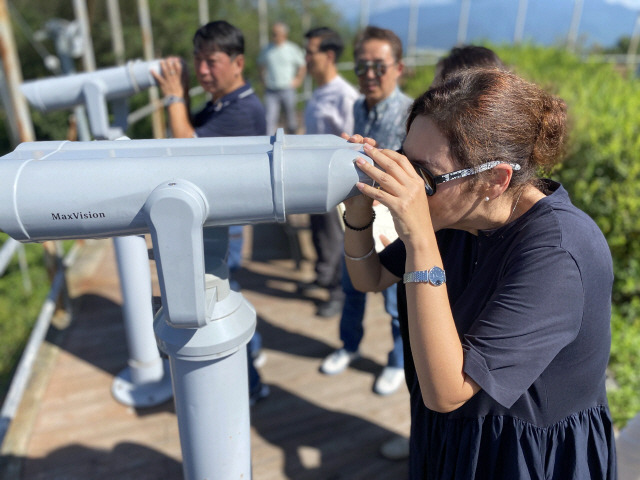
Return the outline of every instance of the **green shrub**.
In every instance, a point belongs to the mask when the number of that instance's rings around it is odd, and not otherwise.
[[[5,395],[14,369],[18,361],[50,287],[48,276],[44,267],[42,246],[37,244],[27,244],[25,248],[29,275],[32,287],[30,292],[25,289],[23,285],[22,276],[16,255],[14,256],[4,274],[0,279],[0,400]],[[0,234],[0,243],[4,244],[7,238],[6,234]]]
[[[610,391],[609,397],[613,416],[617,426],[621,427],[640,410],[640,249],[640,186],[638,153],[640,149],[640,82],[614,66],[553,49],[529,46],[519,49],[510,47],[498,49],[501,57],[523,76],[548,88],[567,102],[572,126],[568,158],[554,174],[567,188],[574,203],[589,214],[597,223],[606,237],[612,253],[615,277],[613,292],[611,371],[620,388]]]

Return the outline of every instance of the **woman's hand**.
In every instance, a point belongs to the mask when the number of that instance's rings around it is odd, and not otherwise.
[[[363,137],[362,135],[356,134],[350,135],[344,132],[339,136],[345,140],[346,140],[350,143],[363,144],[367,144],[376,147],[378,142],[374,139],[369,137]]]
[[[400,238],[407,244],[414,238],[424,238],[424,233],[432,228],[429,207],[424,182],[406,157],[392,150],[380,150],[365,142],[364,150],[382,170],[360,158],[355,162],[361,170],[376,182],[379,187],[373,187],[361,182],[357,183],[357,188],[369,199],[378,201],[389,208],[393,216],[396,230]]]
[[[161,73],[159,74],[153,71],[152,74],[156,80],[164,96],[169,96],[171,95],[179,97],[186,98],[186,91],[188,80],[186,77],[187,73],[183,67],[183,63],[181,59],[177,57],[169,57],[160,61]]]

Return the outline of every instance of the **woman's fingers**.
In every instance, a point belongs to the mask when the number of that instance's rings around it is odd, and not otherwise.
[[[389,150],[380,150],[365,144],[363,149],[366,154],[371,157],[374,161],[383,171],[375,172],[376,178],[371,177],[378,182],[382,187],[386,189],[393,186],[397,183],[402,185],[406,183],[406,171],[403,166],[399,166],[399,160],[404,157],[396,152]]]
[[[392,241],[385,235],[380,233],[379,238],[383,246],[386,247],[392,243]]]
[[[364,150],[380,167],[396,179],[401,185],[409,186],[410,184],[417,185],[420,189],[424,189],[424,179],[418,173],[413,165],[406,156],[396,151],[388,150],[383,150],[381,155],[377,155],[365,145]]]
[[[363,143],[367,144],[373,147],[375,147],[377,146],[377,142],[375,139],[368,137],[364,137],[363,139]]]
[[[344,132],[339,136],[345,140],[346,140],[350,143],[363,144],[367,144],[374,147],[378,144],[375,139],[368,137],[364,137],[360,134],[356,134],[350,135]]]
[[[425,218],[429,217],[429,207],[423,181],[406,157],[394,151],[377,149],[365,144],[364,149],[365,153],[373,160],[376,165],[372,165],[363,158],[357,158],[356,163],[361,170],[378,184],[377,188],[361,182],[357,182],[357,187],[363,195],[357,197],[367,197],[384,205],[389,208],[392,214],[397,233],[404,239],[422,230]]]
[[[393,161],[393,164],[399,167],[406,173],[411,177],[417,178],[418,176],[414,167],[405,155],[394,150],[384,150],[384,154]]]
[[[364,140],[364,139],[365,138],[358,134],[354,134],[350,135],[346,133],[342,133],[341,137],[346,140],[350,143],[362,144]]]
[[[364,150],[373,160],[377,166],[371,165],[363,159],[356,160],[357,166],[379,186],[373,187],[360,183],[357,186],[361,193],[392,208],[390,204],[396,204],[398,199],[401,203],[412,202],[416,199],[425,196],[424,181],[416,172],[411,163],[401,154],[388,150],[379,150],[365,145]]]
[[[364,160],[362,164],[358,161],[358,165],[370,178],[374,179],[374,187],[364,182],[359,182],[355,185],[361,193],[360,197],[368,198],[369,202],[373,201],[373,205],[379,203],[391,208],[393,203],[404,196],[402,192],[402,187],[393,179],[376,167],[371,165]]]

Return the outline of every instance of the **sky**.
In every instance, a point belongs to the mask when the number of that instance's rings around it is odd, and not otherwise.
[[[631,10],[635,10],[636,11],[640,10],[640,0],[605,0],[606,3],[615,4],[621,5]]]
[[[392,3],[387,0],[328,0],[329,3],[335,6],[338,11],[342,11],[345,17],[350,18],[358,17],[361,6],[361,1],[368,1],[370,10],[374,10],[378,11],[411,4],[413,0],[394,0]],[[615,4],[623,6],[633,11],[640,11],[640,0],[598,0],[608,4]],[[460,3],[462,0],[417,0],[419,5],[443,5]],[[515,2],[518,0],[503,0],[509,3]],[[586,2],[594,0],[582,0]],[[536,0],[527,0],[530,2]]]
[[[582,0],[582,8],[579,29],[580,40],[584,45],[597,44],[603,46],[614,46],[621,36],[629,36],[640,27],[636,22],[640,14],[640,0]],[[580,6],[579,0],[524,0],[527,6],[526,23],[524,29],[524,38],[543,44],[552,44],[568,33],[573,19],[574,6]],[[480,38],[500,43],[513,38],[519,0],[467,0],[471,11],[467,33],[471,40]],[[463,0],[414,0],[422,7],[433,7],[429,14],[421,17],[418,23],[417,43],[420,47],[449,48],[456,42],[456,30]],[[370,21],[379,26],[393,29],[404,41],[408,41],[407,11],[413,0],[326,0],[333,4],[336,11],[341,12],[344,18],[355,27],[361,21],[361,6],[367,7]]]

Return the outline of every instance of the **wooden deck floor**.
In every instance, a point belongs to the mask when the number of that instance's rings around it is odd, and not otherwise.
[[[298,282],[312,278],[312,262],[304,261],[299,271],[290,258],[256,258],[255,254],[246,264],[238,277],[244,295],[258,311],[258,328],[262,334],[267,363],[261,368],[262,379],[271,387],[271,395],[251,410],[253,480],[306,479],[401,479],[407,476],[407,464],[384,459],[377,454],[380,444],[396,433],[406,434],[409,428],[408,395],[405,387],[391,396],[381,398],[372,392],[373,380],[384,364],[391,345],[389,317],[384,311],[381,295],[369,295],[365,323],[365,337],[361,347],[362,358],[343,374],[331,377],[320,374],[318,368],[323,357],[339,346],[337,317],[324,319],[314,316],[316,298],[304,297],[297,293]],[[127,364],[127,349],[121,315],[121,295],[111,240],[86,242],[68,278],[75,309],[72,323],[67,329],[52,332],[42,348],[28,392],[4,443],[1,476],[4,480],[157,479],[182,479],[181,454],[173,402],[146,409],[136,409],[124,406],[114,400],[110,392],[113,379]]]

